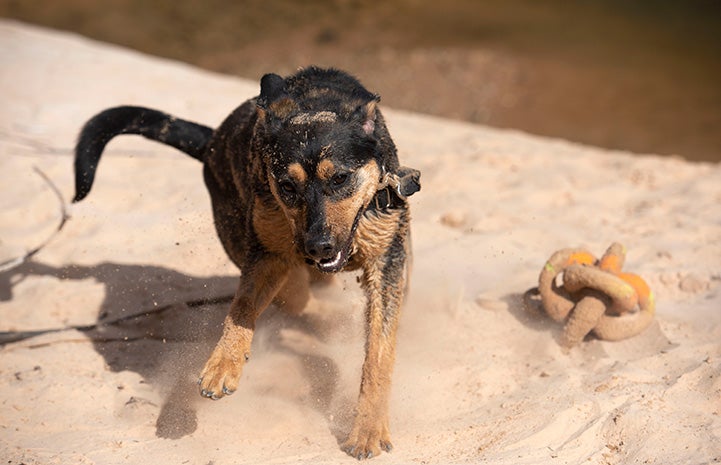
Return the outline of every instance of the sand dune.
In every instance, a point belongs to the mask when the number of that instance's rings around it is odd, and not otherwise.
[[[721,462],[721,165],[611,151],[384,109],[403,162],[423,171],[423,190],[412,198],[414,249],[413,287],[401,320],[391,410],[394,451],[374,459],[372,463],[619,464],[633,463],[696,464]],[[362,352],[362,298],[351,275],[314,294],[305,314],[295,318],[270,310],[263,315],[250,363],[236,395],[215,403],[197,397],[193,382],[219,331],[227,300],[239,278],[216,238],[199,163],[169,148],[130,136],[111,142],[88,200],[67,207],[71,218],[54,237],[60,214],[58,198],[33,167],[42,169],[68,200],[72,195],[72,150],[77,132],[87,118],[110,105],[135,104],[156,107],[185,118],[216,126],[239,102],[258,93],[258,85],[68,35],[0,21],[0,207],[0,261],[16,257],[52,236],[52,240],[28,262],[0,273],[0,332],[13,333],[74,327],[8,343],[0,348],[0,455],[7,464],[173,463],[206,464],[304,463],[323,464],[352,463],[337,445],[346,432],[357,389]],[[558,248],[581,245],[599,255],[615,240],[628,247],[627,269],[646,277],[657,297],[656,321],[641,335],[618,343],[589,339],[567,352],[558,347],[559,326],[524,310],[520,296],[536,282],[545,260]],[[219,303],[197,304],[210,296]]]

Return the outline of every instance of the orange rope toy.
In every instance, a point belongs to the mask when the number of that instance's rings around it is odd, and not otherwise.
[[[561,344],[570,348],[582,341],[587,334],[593,332],[599,339],[615,341],[635,336],[648,327],[652,321],[655,310],[655,296],[645,281],[638,275],[622,272],[626,251],[625,246],[614,242],[599,261],[585,249],[563,249],[556,252],[549,258],[539,276],[539,287],[526,292],[526,305],[530,295],[534,293],[540,294],[542,306],[548,316],[559,322],[565,321]]]

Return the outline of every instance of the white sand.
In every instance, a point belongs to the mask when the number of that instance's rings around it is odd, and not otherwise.
[[[696,464],[721,462],[721,166],[605,150],[384,109],[403,162],[423,171],[423,190],[412,199],[415,260],[412,289],[402,318],[391,408],[394,451],[374,459],[372,463],[617,464],[623,463]],[[3,464],[160,464],[353,463],[339,448],[357,392],[362,350],[362,299],[351,276],[314,297],[305,316],[297,318],[266,312],[238,393],[216,403],[199,398],[192,383],[217,336],[225,305],[188,306],[185,301],[231,294],[238,277],[215,236],[199,163],[171,149],[134,136],[111,142],[88,200],[69,206],[71,220],[30,263],[0,274],[0,331],[21,331],[90,324],[165,306],[166,311],[89,331],[65,330],[9,344],[0,349],[0,456]],[[77,132],[87,118],[109,106],[138,103],[215,126],[241,101],[258,93],[258,85],[68,35],[0,21],[0,261],[40,244],[58,224],[58,201],[32,167],[42,168],[69,200],[73,194],[72,150]],[[589,340],[566,354],[557,346],[558,326],[525,314],[518,297],[535,283],[541,266],[554,250],[582,245],[600,255],[613,240],[628,246],[627,269],[645,277],[657,295],[657,322],[640,336],[618,343]]]

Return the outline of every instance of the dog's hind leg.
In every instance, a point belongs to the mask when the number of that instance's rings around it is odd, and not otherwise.
[[[244,364],[249,358],[256,320],[275,297],[288,278],[289,270],[287,263],[274,255],[267,255],[251,265],[244,267],[239,287],[224,323],[222,336],[208,360],[201,374],[199,382],[201,395],[215,400],[233,393],[237,388]]]

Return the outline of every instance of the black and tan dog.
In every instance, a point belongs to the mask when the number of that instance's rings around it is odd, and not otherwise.
[[[399,166],[396,150],[377,105],[379,97],[367,91],[357,80],[341,71],[311,67],[284,79],[274,73],[263,76],[259,96],[242,104],[216,130],[150,109],[126,106],[109,109],[88,120],[79,137],[75,158],[76,202],[89,193],[103,148],[115,135],[138,134],[174,147],[203,162],[205,182],[210,193],[217,232],[228,255],[241,271],[241,281],[224,324],[223,334],[202,371],[199,383],[202,396],[216,400],[235,391],[244,365],[249,357],[256,319],[269,304],[307,294],[308,281],[315,275],[361,269],[360,283],[367,297],[365,358],[355,420],[343,449],[356,458],[367,458],[391,449],[388,420],[388,404],[397,325],[406,287],[410,255],[408,196],[420,189],[418,171]]]

